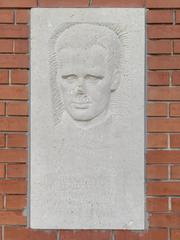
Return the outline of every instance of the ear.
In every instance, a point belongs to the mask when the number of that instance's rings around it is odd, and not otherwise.
[[[120,71],[116,69],[116,71],[115,69],[112,75],[112,78],[111,91],[114,91],[119,87],[121,74],[120,75]]]

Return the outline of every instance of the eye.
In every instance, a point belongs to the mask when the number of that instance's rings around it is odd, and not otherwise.
[[[77,79],[78,78],[77,75],[73,74],[68,74],[66,75],[62,75],[62,79],[69,81],[72,81]]]
[[[94,81],[102,80],[104,77],[100,75],[95,75],[87,74],[85,77],[86,80],[93,80],[91,81],[95,80]]]

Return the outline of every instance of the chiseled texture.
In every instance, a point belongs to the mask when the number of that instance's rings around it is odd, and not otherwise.
[[[180,68],[176,64],[175,59],[180,52],[179,18],[180,14],[180,0],[94,0],[90,1],[84,0],[1,0],[0,3],[0,47],[0,87],[3,92],[3,96],[0,101],[0,114],[2,119],[7,119],[13,117],[14,126],[17,127],[15,131],[10,130],[11,123],[7,121],[1,121],[0,145],[0,187],[1,191],[0,196],[0,240],[60,240],[110,240],[114,239],[119,240],[178,240],[180,237],[180,218],[179,220],[180,202],[179,182],[180,176],[180,141],[179,134],[180,100],[179,95],[180,77]],[[148,149],[146,157],[147,201],[147,206],[146,210],[149,226],[147,231],[124,231],[119,230],[115,231],[108,230],[100,231],[99,230],[85,231],[40,230],[36,231],[27,227],[26,217],[27,197],[26,199],[27,189],[25,188],[27,175],[27,161],[28,153],[27,130],[19,131],[19,118],[27,118],[27,109],[23,107],[17,108],[17,104],[25,103],[29,105],[28,101],[19,97],[26,96],[27,86],[29,82],[29,65],[26,61],[29,50],[29,35],[27,28],[29,21],[29,10],[33,7],[40,7],[46,7],[94,7],[145,7],[147,11],[147,53],[149,56],[151,65],[147,65],[147,85],[154,88],[147,89],[147,93],[150,94],[151,99],[147,103],[146,114],[150,120],[150,130],[147,137],[147,145]],[[161,94],[162,99],[157,100],[158,94],[158,90]],[[7,64],[6,56],[7,52],[9,60]],[[23,54],[16,58],[17,53]],[[16,89],[15,92],[14,85],[18,85]],[[162,68],[161,63],[167,69]],[[18,90],[20,84],[21,91]],[[6,63],[6,67],[2,66]],[[157,129],[153,129],[155,125]]]

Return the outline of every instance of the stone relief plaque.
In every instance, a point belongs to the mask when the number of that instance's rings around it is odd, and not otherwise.
[[[50,229],[143,229],[145,220],[144,205],[144,112],[145,26],[144,9],[104,9],[32,9],[31,14],[31,130],[30,171],[30,224],[31,228]]]

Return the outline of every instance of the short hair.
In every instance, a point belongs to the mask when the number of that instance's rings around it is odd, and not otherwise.
[[[62,115],[64,111],[64,106],[62,97],[56,81],[58,64],[57,55],[58,52],[65,48],[86,48],[84,49],[90,48],[95,45],[98,45],[108,50],[108,63],[111,69],[120,68],[121,62],[121,50],[120,37],[122,34],[122,29],[120,29],[119,25],[115,24],[97,23],[67,23],[62,25],[61,25],[56,29],[54,33],[49,40],[49,52],[50,74],[50,83],[52,94],[53,115],[54,117],[55,125],[59,123],[61,120]]]

